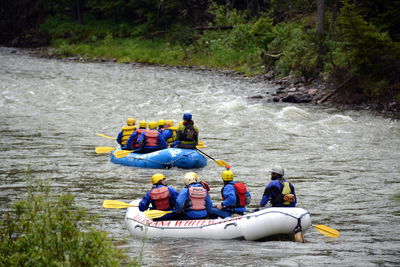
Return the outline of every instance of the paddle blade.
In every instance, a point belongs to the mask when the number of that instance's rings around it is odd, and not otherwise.
[[[108,153],[113,151],[117,148],[109,147],[96,147],[95,150],[95,152],[99,154],[104,153]]]
[[[133,150],[118,150],[120,151],[116,151],[115,150],[114,155],[116,158],[121,158],[126,156],[133,152]]]
[[[207,148],[207,146],[205,145],[200,145],[200,144],[195,147],[197,148]]]
[[[112,200],[104,200],[103,205],[104,208],[112,208],[116,209],[132,207],[137,207],[137,205],[133,205],[126,203],[122,201]]]
[[[116,138],[102,134],[96,133],[96,135],[107,138],[112,140],[116,140]]]
[[[216,162],[218,166],[225,166],[223,167],[228,166],[230,165],[226,162],[225,161],[216,159],[215,162]]]
[[[152,219],[159,218],[169,213],[172,213],[172,211],[153,210],[148,210],[144,211],[144,214],[147,218]]]
[[[336,231],[338,230],[332,228],[325,225],[313,225],[317,230],[320,233],[324,235],[329,237],[338,238],[340,235],[339,231]]]

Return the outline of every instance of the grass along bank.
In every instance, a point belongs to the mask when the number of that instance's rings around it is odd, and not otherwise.
[[[89,59],[103,58],[106,59],[113,59],[121,63],[140,63],[157,64],[175,66],[196,66],[210,68],[218,70],[232,70],[250,76],[264,72],[259,56],[260,52],[256,49],[247,49],[240,51],[236,51],[227,47],[216,46],[206,49],[193,45],[187,47],[179,45],[175,45],[161,39],[148,40],[128,38],[115,38],[107,37],[103,40],[92,43],[76,43],[72,44],[64,43],[54,45],[56,54],[62,57],[77,56]]]

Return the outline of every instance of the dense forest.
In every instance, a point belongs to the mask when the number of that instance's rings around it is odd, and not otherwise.
[[[175,65],[197,65],[220,69],[232,69],[248,75],[257,75],[271,73],[274,77],[291,76],[300,77],[304,82],[321,81],[338,90],[350,103],[371,101],[400,106],[400,0],[394,0],[168,0],[2,0],[0,6],[0,42],[2,46],[23,47],[53,46],[60,53],[67,55],[74,54],[96,57],[112,57],[121,62],[142,62]]]

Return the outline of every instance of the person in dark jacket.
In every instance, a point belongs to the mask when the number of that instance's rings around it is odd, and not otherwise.
[[[174,210],[176,205],[176,199],[179,193],[172,187],[167,185],[167,181],[165,176],[160,173],[156,173],[151,178],[152,188],[148,191],[142,199],[139,204],[139,210],[143,212],[148,209],[151,204],[151,209],[161,210],[165,211]],[[162,220],[171,219],[175,217],[175,213],[167,213],[167,214],[159,218],[152,220]]]
[[[223,201],[214,208],[212,209],[212,213],[222,218],[230,217],[234,214],[243,215],[244,212],[249,212],[245,206],[250,204],[251,200],[251,196],[244,184],[236,181],[234,181],[234,173],[228,169],[222,172],[221,177],[224,183],[224,185],[221,190],[221,193]]]
[[[207,190],[198,180],[199,179],[197,174],[193,172],[189,172],[185,174],[184,179],[185,188],[181,189],[177,198],[176,202],[176,206],[177,212],[183,212],[186,219],[200,219],[207,218],[211,211],[213,204]]]
[[[283,178],[284,176],[284,169],[280,166],[276,166],[271,169],[271,181],[265,188],[264,193],[260,202],[260,207],[264,207],[269,202],[271,202],[272,207],[296,207],[297,199],[294,186]]]
[[[170,146],[173,147],[183,148],[190,149],[195,149],[198,143],[199,130],[192,119],[192,114],[190,113],[184,113],[183,116],[183,122],[178,128],[176,135],[176,141]]]

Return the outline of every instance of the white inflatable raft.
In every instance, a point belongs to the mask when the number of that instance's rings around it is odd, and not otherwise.
[[[292,240],[296,227],[301,226],[301,230],[303,235],[311,225],[311,220],[309,212],[301,208],[268,208],[241,216],[223,219],[180,220],[160,221],[154,221],[145,217],[143,212],[140,212],[137,207],[131,207],[126,210],[125,222],[130,233],[136,237],[153,237],[160,238],[164,237],[183,238],[222,239],[268,240],[272,236],[287,235]],[[129,203],[137,205],[140,200],[136,200]]]

